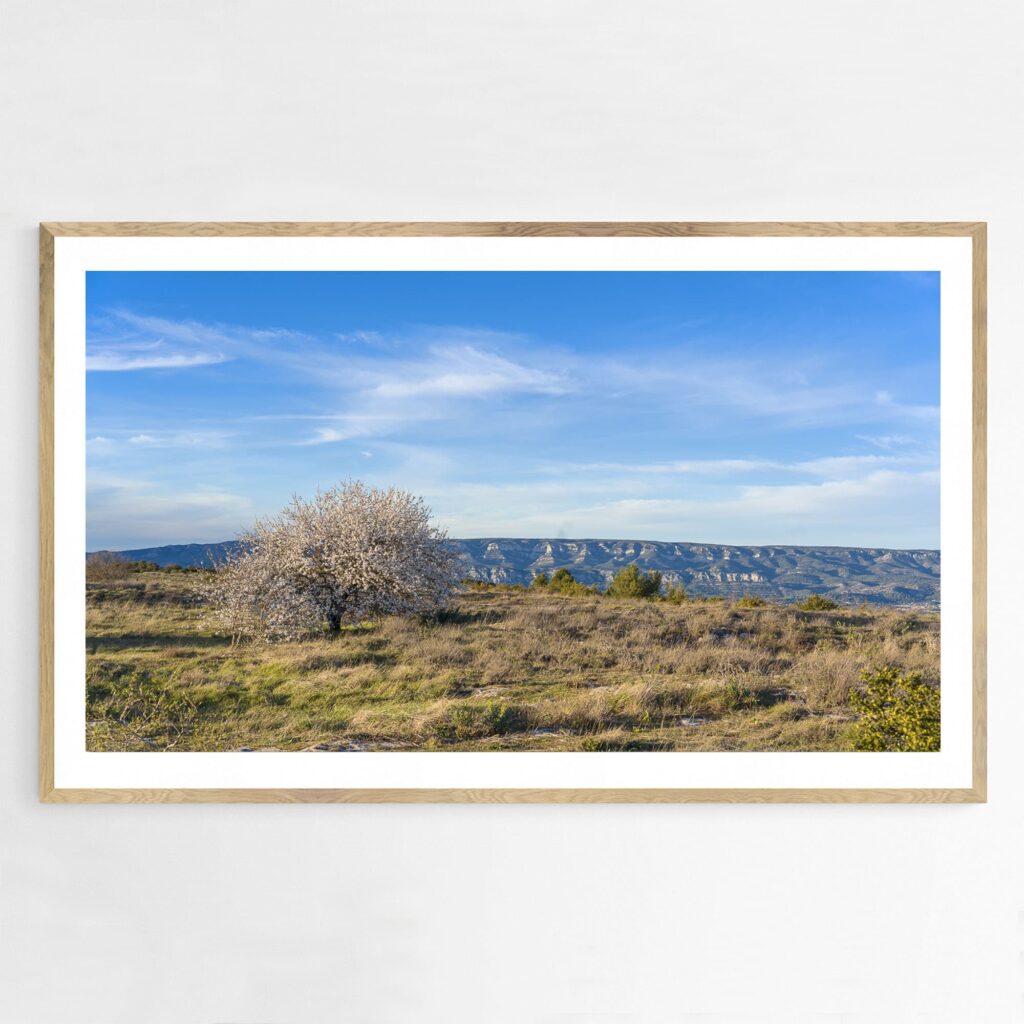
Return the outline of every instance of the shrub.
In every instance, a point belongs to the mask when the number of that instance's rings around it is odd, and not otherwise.
[[[735,603],[738,608],[757,608],[767,605],[767,601],[757,596],[744,596]]]
[[[597,592],[592,588],[588,587],[577,581],[570,571],[564,568],[558,568],[551,576],[546,586],[547,590],[575,596],[591,594]]]
[[[90,582],[114,582],[125,579],[132,570],[132,563],[116,552],[101,551],[86,556],[86,579]]]
[[[821,595],[812,594],[796,606],[802,610],[809,611],[826,611],[835,610],[840,607],[838,603]]]
[[[752,709],[764,703],[770,691],[765,687],[761,687],[733,679],[728,679],[718,696],[718,702],[724,711],[739,711]]]
[[[549,586],[550,580],[548,576],[544,571],[533,576],[530,586],[536,588],[545,588]]]
[[[559,568],[551,576],[547,584],[553,589],[564,591],[570,589],[578,584],[571,572],[564,568]]]
[[[467,577],[461,581],[461,585],[464,589],[475,592],[487,592],[500,590],[501,585],[487,580],[476,579]]]
[[[199,709],[186,692],[153,679],[147,671],[132,668],[124,676],[106,683],[87,679],[87,699],[98,718],[93,724],[105,749],[127,751],[139,749],[172,749],[180,742],[186,743],[194,730]]]
[[[461,704],[448,709],[442,717],[432,724],[435,738],[449,742],[454,742],[478,739],[519,731],[525,728],[526,716],[523,709],[503,703],[489,702],[484,705]]]
[[[687,601],[687,594],[685,588],[681,585],[677,585],[669,586],[661,599],[669,604],[680,605]]]
[[[489,581],[469,578],[464,578],[461,582],[461,586],[466,590],[473,592],[502,593],[513,592],[524,592],[527,588],[520,584],[515,584],[497,583]]]
[[[649,599],[656,597],[660,590],[662,582],[662,573],[653,570],[648,572],[641,571],[637,565],[633,563],[619,570],[616,574],[606,592],[607,596]]]
[[[324,627],[336,633],[343,623],[356,623],[386,614],[411,615],[429,613],[445,605],[457,586],[459,563],[443,532],[430,524],[430,512],[421,499],[399,489],[376,489],[352,481],[316,494],[309,502],[297,497],[277,516],[257,521],[209,581],[205,590],[216,620],[236,638],[266,641],[296,639]]]
[[[852,707],[862,715],[853,729],[853,748],[859,751],[938,751],[940,747],[940,691],[921,681],[920,672],[902,674],[896,667],[888,666],[874,672],[864,670],[861,677],[866,686],[866,692],[850,691]]]

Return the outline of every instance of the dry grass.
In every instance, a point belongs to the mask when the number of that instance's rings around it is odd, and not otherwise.
[[[205,627],[190,574],[134,573],[129,579],[88,584],[88,748],[94,750],[383,750],[848,750],[852,712],[848,696],[862,669],[893,665],[939,682],[939,618],[937,613],[863,608],[810,612],[776,604],[753,607],[695,601],[680,605],[495,589],[466,593],[436,622],[392,618],[313,641],[262,647],[235,647]]]

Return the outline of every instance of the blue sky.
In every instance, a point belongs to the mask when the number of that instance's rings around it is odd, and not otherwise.
[[[451,536],[592,537],[761,544],[939,547],[939,274],[879,272],[89,272],[87,282],[88,549],[229,540],[257,516],[276,511],[290,498],[350,477],[422,494]]]

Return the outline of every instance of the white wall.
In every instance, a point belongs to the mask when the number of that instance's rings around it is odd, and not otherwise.
[[[1020,848],[1024,787],[1018,585],[1023,575],[1020,370],[1024,291],[1020,46],[1024,7],[1017,2],[721,2],[314,0],[0,0],[0,339],[0,429],[4,450],[0,517],[2,700],[0,707],[0,1019],[11,1024],[131,1024],[490,1021],[1001,1022],[1024,1020],[1024,861]],[[36,264],[35,222],[45,219],[988,219],[991,224],[991,801],[984,807],[656,807],[40,806],[36,801]]]

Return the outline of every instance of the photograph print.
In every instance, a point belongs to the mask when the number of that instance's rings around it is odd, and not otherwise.
[[[735,754],[900,755],[914,765],[946,744],[944,685],[970,692],[971,678],[942,679],[942,273],[927,269],[282,269],[96,269],[84,273],[85,483],[83,750],[90,756],[307,755],[341,766],[364,754],[497,755],[622,754],[608,765],[663,755]]]

